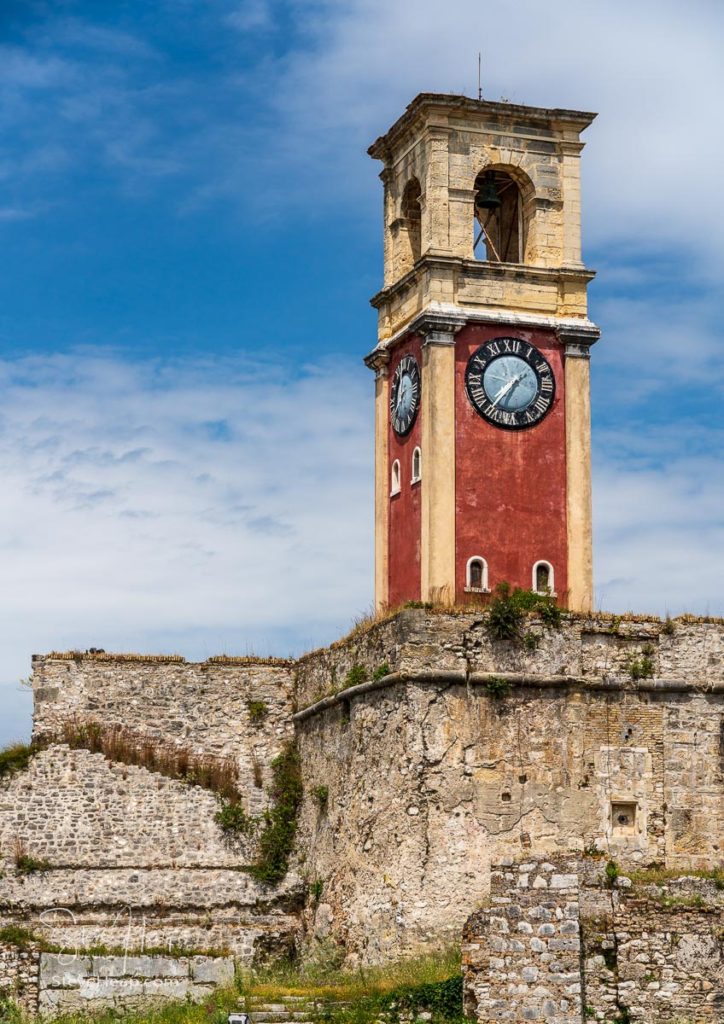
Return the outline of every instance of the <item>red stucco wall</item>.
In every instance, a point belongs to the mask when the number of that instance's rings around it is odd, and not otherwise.
[[[466,563],[475,554],[488,560],[490,589],[503,580],[527,589],[531,587],[532,565],[543,558],[554,566],[555,587],[560,603],[565,603],[567,589],[566,484],[563,349],[552,331],[471,325],[459,332],[456,341],[456,588],[458,601],[464,601]],[[488,423],[472,407],[465,390],[464,376],[468,358],[479,345],[497,336],[519,337],[536,346],[550,363],[557,384],[553,408],[538,425],[522,430],[503,430]]]
[[[421,523],[420,483],[411,485],[413,449],[421,444],[421,409],[410,432],[404,437],[398,437],[392,427],[388,415],[389,447],[389,463],[390,469],[395,459],[399,459],[401,470],[401,491],[396,497],[390,497],[389,536],[389,604],[393,607],[408,600],[419,600],[421,587],[420,570],[420,545]],[[391,382],[399,362],[405,355],[412,354],[422,368],[421,341],[414,336],[395,351],[390,362],[389,370]]]

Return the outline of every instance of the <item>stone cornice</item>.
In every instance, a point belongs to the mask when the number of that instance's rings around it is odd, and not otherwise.
[[[579,358],[588,359],[590,355],[590,347],[600,338],[600,330],[595,324],[583,324],[577,325],[564,324],[555,329],[559,340],[565,347],[566,358]]]
[[[533,284],[541,280],[556,282],[560,280],[590,282],[596,276],[596,272],[583,266],[571,267],[547,267],[525,264],[501,263],[490,261],[483,261],[439,254],[432,255],[426,254],[420,258],[412,269],[397,281],[379,291],[370,300],[370,304],[377,309],[397,294],[404,291],[412,285],[420,272],[429,269],[447,269],[452,267],[483,277],[512,277],[517,280],[522,276],[530,279]]]
[[[589,319],[560,317],[519,312],[501,308],[471,309],[440,303],[433,303],[420,312],[408,323],[389,338],[379,343],[363,361],[374,370],[383,355],[389,360],[389,353],[406,337],[412,334],[428,334],[432,331],[456,331],[468,323],[499,324],[524,329],[542,328],[555,331],[562,343],[567,346],[576,344],[590,347],[600,335],[600,329]]]
[[[358,684],[325,697],[302,709],[292,716],[293,723],[298,724],[328,709],[373,691],[400,685],[464,685],[469,687],[484,686],[491,680],[503,680],[512,686],[524,686],[539,689],[562,688],[584,691],[640,693],[696,693],[715,694],[724,693],[724,683],[698,684],[689,680],[664,678],[639,680],[634,683],[625,678],[557,675],[537,675],[530,673],[490,672],[477,672],[467,673],[461,670],[431,670],[414,672],[393,672],[379,679]]]
[[[435,127],[446,127],[438,122],[440,117],[466,118],[472,123],[481,122],[488,118],[492,120],[520,121],[526,124],[538,124],[559,130],[564,129],[581,132],[596,118],[596,113],[557,108],[546,108],[476,99],[460,95],[428,93],[420,93],[410,103],[400,118],[368,148],[368,154],[375,159],[390,160],[393,151],[408,134],[421,117],[428,120],[435,115]]]

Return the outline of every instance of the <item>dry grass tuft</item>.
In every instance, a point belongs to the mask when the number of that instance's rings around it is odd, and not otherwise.
[[[104,726],[97,721],[72,719],[64,723],[62,730],[55,740],[66,744],[73,749],[82,749],[101,754],[111,761],[144,768],[170,778],[208,789],[233,804],[240,799],[238,768],[234,759],[196,754],[185,748],[163,740],[137,733],[123,726]]]

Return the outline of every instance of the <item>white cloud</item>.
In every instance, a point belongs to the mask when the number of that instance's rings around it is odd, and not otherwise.
[[[30,654],[56,648],[175,649],[192,658],[225,650],[287,653],[336,637],[371,600],[371,380],[369,371],[307,366],[289,373],[289,365],[218,361],[135,364],[90,352],[0,364],[0,467],[4,496],[0,511],[0,560],[4,569],[0,602],[0,682],[28,675]]]
[[[245,0],[226,15],[225,22],[235,29],[244,33],[272,28],[273,23],[273,15],[272,6],[269,0]]]

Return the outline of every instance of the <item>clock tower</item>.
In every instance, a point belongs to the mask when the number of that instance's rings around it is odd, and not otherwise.
[[[410,600],[462,603],[494,589],[499,581],[556,595],[559,604],[584,612],[592,608],[589,351],[600,331],[587,317],[587,285],[594,275],[580,260],[580,135],[596,115],[570,110],[537,108],[437,94],[420,94],[368,152],[384,164],[384,283],[371,303],[378,311],[378,343],[365,361],[376,373],[375,450],[376,606],[391,607]]]

